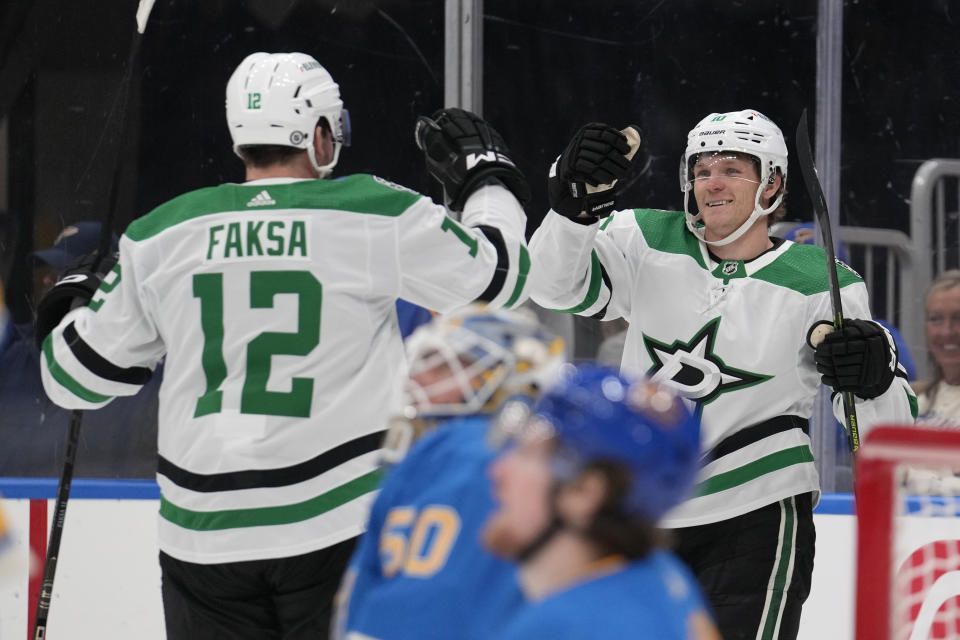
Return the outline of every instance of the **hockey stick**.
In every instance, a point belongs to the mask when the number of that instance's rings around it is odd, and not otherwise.
[[[811,200],[816,220],[821,232],[826,257],[829,285],[833,314],[833,325],[835,330],[840,330],[843,325],[843,316],[840,289],[836,268],[837,263],[829,215],[824,195],[817,174],[812,154],[807,122],[807,112],[804,108],[797,128],[796,141],[800,169]],[[858,425],[853,392],[841,392],[848,440],[851,452],[856,452],[860,446]],[[816,347],[826,334],[811,338],[811,343]]]
[[[83,414],[82,410],[74,409],[71,414],[62,469],[55,501],[54,515],[51,527],[37,607],[33,636],[33,640],[45,640],[47,626],[62,535],[71,486]],[[140,47],[141,38],[155,0],[140,0],[136,16],[137,32],[133,37],[125,71],[118,92],[118,99],[122,100],[120,107],[121,121],[118,129],[122,134],[126,121],[126,101],[134,62]],[[119,153],[115,160],[112,180],[109,193],[107,217],[102,227],[97,258],[93,268],[97,269],[110,248],[112,234],[111,230],[115,216],[120,168]],[[107,119],[108,124],[114,112],[112,108]]]
[[[70,491],[82,417],[82,410],[72,410],[63,465],[57,491],[54,514],[48,543],[40,594],[37,606],[33,638],[37,640],[44,640],[45,636],[60,545]]]

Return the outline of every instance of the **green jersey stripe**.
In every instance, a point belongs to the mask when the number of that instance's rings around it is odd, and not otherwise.
[[[918,418],[919,411],[918,400],[916,396],[905,390],[907,396],[911,414],[914,419]]]
[[[805,295],[815,295],[829,290],[829,285],[825,254],[822,248],[811,245],[793,244],[774,261],[754,273],[751,277],[796,291]],[[840,288],[862,281],[858,274],[842,263],[837,263],[836,270]]]
[[[776,640],[775,631],[782,618],[782,608],[788,585],[788,579],[795,553],[795,528],[796,509],[793,497],[782,501],[782,524],[783,528],[772,585],[768,590],[770,599],[764,615],[765,619],[763,628],[760,636],[760,640]]]
[[[196,531],[211,531],[238,528],[289,524],[304,521],[330,511],[376,489],[379,485],[383,474],[382,470],[375,470],[310,499],[297,503],[277,506],[204,512],[190,510],[176,505],[161,496],[160,516],[170,522],[184,528]]]
[[[171,200],[131,223],[125,234],[134,241],[146,240],[173,226],[198,218],[228,212],[261,212],[268,217],[271,211],[287,209],[337,211],[392,217],[401,215],[423,196],[415,192],[368,174],[357,174],[337,180],[310,180],[279,184],[224,184],[192,191]],[[253,200],[263,191],[268,192],[272,203],[264,206]]]
[[[520,296],[525,284],[528,274],[531,262],[527,248],[521,244],[518,263],[518,274],[515,287],[510,298],[505,304],[505,308],[511,308]]]
[[[95,403],[102,403],[111,399],[111,396],[102,395],[88,389],[75,380],[70,374],[66,372],[56,360],[53,353],[52,338],[50,333],[44,340],[42,348],[48,367],[50,373],[54,380],[76,396],[88,402]]]
[[[697,238],[687,230],[683,212],[646,209],[634,209],[634,215],[636,223],[641,230],[649,247],[657,251],[674,254],[686,255],[693,258],[701,267],[706,268]]]
[[[800,445],[795,447],[775,452],[734,469],[711,477],[698,484],[693,495],[697,498],[729,489],[746,483],[762,476],[796,464],[800,464],[814,461],[813,455],[808,445]]]
[[[570,308],[561,310],[553,310],[562,313],[578,313],[592,306],[598,300],[602,279],[602,274],[600,261],[598,255],[595,250],[591,250],[591,279],[587,294],[582,302]]]

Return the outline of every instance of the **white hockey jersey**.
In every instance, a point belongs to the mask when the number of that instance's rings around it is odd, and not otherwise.
[[[53,401],[68,408],[98,408],[116,396],[135,394],[156,364],[166,358],[159,403],[160,548],[171,556],[190,562],[215,563],[291,556],[323,548],[360,534],[378,481],[378,452],[388,417],[399,408],[406,367],[395,307],[397,297],[442,312],[481,298],[496,307],[522,304],[529,261],[524,239],[525,215],[516,200],[503,186],[485,186],[469,197],[459,223],[428,198],[373,176],[357,175],[338,180],[269,179],[202,189],[174,199],[132,223],[120,241],[120,262],[106,278],[89,306],[71,311],[43,344],[43,383]]]
[[[796,494],[820,491],[807,428],[820,382],[806,334],[815,321],[832,319],[825,255],[822,248],[785,241],[751,261],[714,261],[703,243],[687,230],[683,213],[642,209],[618,211],[599,224],[581,225],[550,211],[531,240],[531,298],[549,308],[606,319],[625,318],[629,323],[621,369],[651,376],[654,381],[668,382],[701,413],[704,462],[692,497],[668,514],[662,525],[668,527],[692,526],[729,519]],[[887,392],[874,400],[856,402],[861,435],[876,421],[909,422],[916,417],[916,399],[905,380],[898,376]],[[867,293],[862,279],[845,265],[837,267],[845,316],[869,320]],[[834,405],[839,420],[843,414],[839,396]]]

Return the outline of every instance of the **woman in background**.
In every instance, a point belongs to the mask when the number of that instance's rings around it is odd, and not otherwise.
[[[925,296],[926,342],[933,368],[933,379],[914,384],[919,407],[918,422],[926,424],[960,425],[960,270],[955,269],[943,272],[930,285]]]

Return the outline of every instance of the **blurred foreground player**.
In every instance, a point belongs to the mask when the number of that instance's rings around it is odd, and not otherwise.
[[[493,508],[491,486],[485,471],[494,454],[487,441],[490,420],[505,420],[518,411],[525,417],[529,404],[556,376],[563,359],[563,342],[540,325],[533,314],[506,311],[492,312],[481,308],[437,319],[419,329],[407,340],[412,372],[408,383],[409,415],[391,430],[395,457],[401,457],[414,431],[428,431],[389,473],[374,505],[367,532],[361,539],[343,587],[336,638],[485,640],[498,637],[497,628],[522,602],[513,566],[481,550],[478,530]]]
[[[660,547],[660,532],[655,526],[663,514],[686,497],[699,466],[699,423],[673,394],[643,381],[630,381],[611,368],[582,364],[543,395],[526,424],[514,436],[514,443],[490,467],[498,508],[483,529],[484,543],[491,551],[520,563],[520,582],[529,604],[509,622],[497,637],[503,640],[625,638],[660,640],[720,640],[694,577],[678,559]]]

